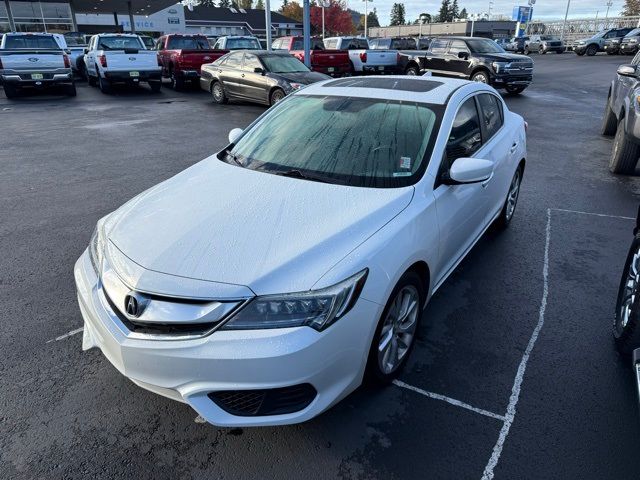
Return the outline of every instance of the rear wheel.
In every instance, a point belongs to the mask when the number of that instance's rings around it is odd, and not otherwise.
[[[99,87],[101,92],[105,94],[111,93],[112,89],[111,84],[108,80],[100,76],[98,76],[98,81]]]
[[[632,142],[627,138],[624,126],[624,117],[618,123],[616,135],[614,141],[613,149],[609,165],[610,171],[615,174],[633,174],[640,155],[640,146]]]
[[[592,44],[593,45],[589,45],[586,50],[586,55],[589,56],[595,56],[598,52],[598,48],[597,46]]]
[[[270,105],[272,106],[281,101],[285,96],[285,92],[281,89],[277,88],[271,93],[270,98]]]
[[[15,86],[8,84],[4,84],[4,89],[5,95],[8,99],[12,99],[17,97],[18,95],[18,90]]]
[[[406,69],[405,74],[408,76],[415,76],[419,75],[419,71],[417,67],[415,66],[410,66]]]
[[[368,358],[366,374],[369,379],[377,383],[389,383],[397,376],[405,365],[415,341],[415,337],[422,316],[425,299],[425,288],[419,275],[413,271],[408,271],[402,276],[393,290],[386,305],[373,337]]]
[[[224,89],[220,81],[215,81],[211,87],[211,91],[214,101],[219,104],[224,104],[228,103],[228,99],[224,91]]]
[[[75,97],[77,94],[76,88],[75,84],[71,84],[66,87],[66,94],[71,97]]]
[[[630,356],[635,349],[640,348],[640,236],[636,236],[629,251],[620,283],[616,307],[614,326],[613,333],[616,346],[619,352],[626,357]]]
[[[611,136],[616,133],[617,123],[617,119],[610,105],[610,96],[607,100],[605,107],[605,111],[603,117],[603,121],[601,129],[601,134],[605,136]]]
[[[170,76],[171,88],[172,88],[177,91],[183,90],[185,85],[184,79],[180,77],[178,77],[173,69],[171,69],[169,75]]]
[[[510,87],[509,85],[505,87],[506,91],[511,94],[519,94],[523,92],[527,87],[528,86],[521,85],[517,86],[511,85]]]
[[[547,53],[545,49],[543,48],[545,47],[540,46],[538,50],[538,53],[542,55],[542,54],[546,54]]]

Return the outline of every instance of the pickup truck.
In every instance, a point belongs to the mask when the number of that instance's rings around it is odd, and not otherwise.
[[[489,39],[477,37],[437,37],[432,40],[429,50],[425,53],[420,51],[418,56],[412,58],[413,63],[408,64],[420,72],[428,71],[435,75],[463,78],[492,85],[496,89],[505,89],[508,93],[518,94],[525,90],[531,83],[533,78],[533,61],[527,56],[508,53],[493,41]]]
[[[329,50],[340,50],[347,51],[351,63],[352,73],[361,74],[372,73],[370,74],[398,73],[399,67],[399,52],[395,50],[377,50],[369,49],[369,44],[366,38],[356,37],[332,37],[324,40],[324,46]]]
[[[69,58],[59,43],[54,34],[36,33],[5,33],[0,42],[0,80],[2,81],[6,97],[15,98],[22,89],[41,89],[60,85],[64,86],[67,95],[72,96],[77,95]]]
[[[171,86],[176,90],[181,90],[189,82],[199,82],[202,64],[213,62],[228,52],[228,50],[216,50],[211,48],[206,36],[202,35],[174,34],[169,34],[159,38],[156,44],[159,62],[162,67],[162,76],[171,80]]]
[[[84,55],[87,45],[84,35],[77,32],[67,32],[62,36],[62,40],[64,43],[63,49],[67,50],[73,72],[78,75],[83,76],[85,71],[84,64]]]
[[[147,82],[153,92],[158,92],[161,87],[161,68],[156,52],[147,49],[138,35],[132,34],[98,34],[91,38],[87,51],[84,56],[85,72],[89,85],[93,86],[98,85],[102,93],[109,93],[113,84],[118,83],[136,85],[142,82]]]
[[[311,38],[310,65],[312,71],[323,73],[333,77],[337,77],[351,75],[352,68],[348,52],[339,50],[330,50],[326,49],[321,39],[315,38]],[[281,37],[273,41],[272,46],[273,50],[287,50],[292,55],[304,63],[304,50],[302,37]]]
[[[231,50],[261,50],[262,48],[258,39],[253,36],[222,36],[217,39],[213,49],[230,51]]]

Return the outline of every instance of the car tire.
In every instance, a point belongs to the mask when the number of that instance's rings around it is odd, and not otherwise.
[[[156,81],[149,81],[148,83],[150,88],[153,93],[159,93],[161,90],[162,85],[162,81],[160,80]]]
[[[77,92],[75,84],[74,83],[72,84],[67,86],[66,88],[66,92],[67,96],[71,97],[75,97],[77,96]]]
[[[488,84],[490,84],[490,77],[487,71],[483,70],[480,70],[475,72],[471,75],[470,80],[476,82]]]
[[[85,65],[85,75],[87,79],[88,85],[94,87],[97,85],[97,78],[90,75],[88,71],[88,67],[87,69]]]
[[[580,52],[576,51],[576,53],[575,51],[576,55],[580,56],[584,56],[585,54],[585,52]]]
[[[219,104],[224,104],[228,103],[228,99],[224,91],[223,84],[219,81],[215,81],[211,86],[211,93],[215,102]]]
[[[108,80],[100,76],[98,76],[98,82],[100,91],[104,94],[108,94],[111,93],[112,89],[111,84]]]
[[[17,97],[18,95],[18,90],[15,86],[11,85],[5,83],[3,86],[4,92],[7,99],[13,99]]]
[[[285,92],[281,89],[279,88],[275,88],[271,93],[269,97],[269,102],[271,107],[280,101],[286,96]]]
[[[509,226],[515,213],[519,196],[523,174],[523,169],[520,165],[514,174],[514,175],[510,184],[504,204],[500,213],[495,222],[496,227],[504,230]]]
[[[171,84],[171,88],[172,88],[176,91],[181,91],[183,90],[185,85],[184,83],[184,79],[176,76],[174,69],[170,69],[169,76]]]
[[[587,56],[594,56],[598,53],[598,49],[599,50],[597,46],[592,44],[588,46],[585,52]]]
[[[506,86],[505,89],[509,94],[517,95],[522,93],[527,87],[528,86],[524,86],[520,85],[521,86]]]
[[[410,76],[417,76],[419,75],[419,71],[418,67],[412,65],[407,68],[405,72],[405,75]]]
[[[539,47],[538,52],[541,55],[543,55],[547,53],[543,46]]]
[[[369,352],[365,374],[365,378],[368,382],[376,384],[388,384],[402,371],[415,343],[415,339],[420,323],[426,298],[426,289],[420,276],[414,271],[410,270],[404,273],[394,288],[384,309],[375,331]],[[402,305],[406,301],[408,305]],[[404,318],[404,322],[399,320]]]
[[[636,235],[633,241],[626,260],[621,279],[617,298],[613,329],[613,334],[616,346],[622,356],[629,358],[634,350],[640,347],[640,235]]]
[[[615,174],[633,174],[640,155],[640,145],[630,141],[627,137],[624,126],[624,117],[618,123],[616,134],[614,141],[613,148],[609,164],[609,170]]]
[[[618,123],[615,115],[610,105],[610,97],[608,97],[605,108],[601,130],[601,134],[604,136],[611,136],[615,135]]]

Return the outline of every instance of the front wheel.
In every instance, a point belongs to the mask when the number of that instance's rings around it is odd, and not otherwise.
[[[170,72],[170,78],[171,86],[175,91],[179,91],[183,90],[185,85],[184,80],[183,78],[176,76],[175,70],[171,69]]]
[[[522,85],[518,86],[509,86],[509,85],[505,87],[506,91],[511,94],[519,94],[523,92],[527,87]]]
[[[484,71],[479,71],[472,74],[471,79],[472,81],[482,83],[488,84],[490,83],[490,79],[488,73]]]
[[[538,53],[542,55],[542,54],[546,54],[547,53],[543,46],[539,47]]]
[[[512,179],[505,202],[499,216],[496,220],[496,224],[498,228],[505,229],[509,226],[514,215],[519,197],[523,171],[523,167],[518,167]]]
[[[610,105],[610,96],[607,100],[605,107],[605,111],[603,116],[603,120],[601,130],[601,134],[605,136],[611,136],[616,133],[617,123],[617,119]]]
[[[626,136],[624,125],[624,117],[618,123],[612,154],[610,159],[609,168],[612,173],[617,174],[633,174],[640,155],[640,145],[632,142]]]
[[[270,96],[270,105],[272,106],[281,101],[285,96],[285,92],[281,89],[278,88],[273,91]]]
[[[622,355],[626,357],[630,356],[635,349],[640,348],[640,236],[636,236],[629,251],[620,283],[616,307],[613,334],[617,349]]]
[[[585,52],[583,51],[575,51],[576,55],[580,56],[584,56],[585,54]]]
[[[380,319],[373,338],[369,353],[366,374],[367,378],[377,383],[389,383],[398,375],[406,363],[414,343],[416,334],[422,315],[425,298],[425,288],[419,275],[413,271],[408,271],[400,279],[391,294]]]
[[[586,50],[586,55],[589,56],[594,56],[596,55],[598,51],[598,47],[595,45],[589,45]]]
[[[419,71],[417,67],[415,66],[410,66],[406,69],[405,74],[408,76],[417,76],[419,75]]]

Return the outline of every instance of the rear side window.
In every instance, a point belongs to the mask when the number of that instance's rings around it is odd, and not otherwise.
[[[442,39],[436,39],[431,43],[430,50],[431,52],[437,54],[443,54],[446,52],[448,44],[448,40]]]
[[[293,50],[303,50],[303,40],[301,39],[294,39],[293,44],[291,48]]]
[[[330,40],[325,40],[324,44],[327,49],[336,49],[338,44],[338,39],[332,39]]]
[[[226,60],[225,65],[226,67],[233,68],[240,68],[242,60],[243,53],[241,52],[229,55]]]
[[[38,35],[21,35],[19,36],[7,36],[5,43],[5,48],[8,49],[60,49],[54,38],[52,36]]]
[[[447,143],[446,150],[447,169],[457,158],[470,157],[482,146],[482,141],[480,121],[476,105],[475,98],[472,97],[465,101],[457,112]]]
[[[482,124],[483,124],[486,136],[484,143],[488,142],[500,129],[503,124],[503,110],[501,102],[492,94],[480,94],[478,98],[480,106]]]

